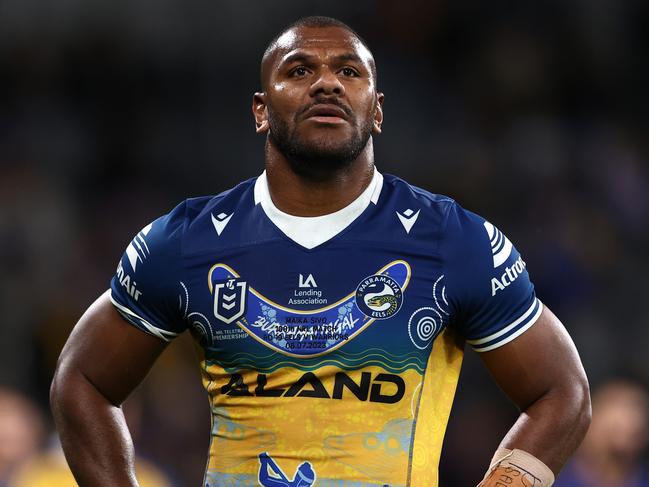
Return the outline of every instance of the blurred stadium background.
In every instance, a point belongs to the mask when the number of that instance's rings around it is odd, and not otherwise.
[[[0,386],[27,396],[44,422],[31,433],[41,451],[55,442],[47,405],[48,387],[60,349],[79,315],[107,287],[123,249],[140,228],[187,196],[218,193],[241,180],[259,175],[263,165],[263,138],[255,135],[250,110],[252,92],[258,89],[258,64],[265,45],[282,26],[304,15],[331,15],[348,23],[367,39],[377,59],[380,90],[386,93],[384,133],[376,139],[377,167],[432,191],[446,194],[497,224],[522,251],[539,295],[561,318],[573,336],[594,387],[612,377],[628,377],[642,385],[649,383],[649,167],[648,163],[649,3],[644,0],[450,1],[358,1],[208,2],[169,0],[64,0],[3,0],[0,9]],[[208,410],[188,337],[181,338],[168,349],[147,380],[128,403],[137,452],[168,475],[174,486],[200,485],[208,440]],[[468,352],[443,455],[442,485],[449,487],[474,485],[516,412],[491,381],[475,354]],[[0,457],[0,486],[11,462]]]

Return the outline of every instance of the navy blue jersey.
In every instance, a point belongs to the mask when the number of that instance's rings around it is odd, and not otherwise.
[[[200,366],[212,409],[212,439],[204,485],[368,485],[437,485],[437,466],[466,342],[479,352],[493,350],[520,335],[536,321],[543,307],[535,296],[523,259],[504,234],[482,218],[460,207],[454,200],[413,187],[397,177],[375,173],[373,181],[356,201],[334,214],[311,218],[286,215],[272,204],[264,174],[217,196],[189,199],[139,232],[126,250],[111,284],[111,299],[126,321],[167,342],[188,328],[204,351]]]

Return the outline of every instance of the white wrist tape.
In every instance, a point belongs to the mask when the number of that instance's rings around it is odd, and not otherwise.
[[[511,450],[504,448],[499,448],[494,455],[491,461],[490,468],[485,478],[486,479],[492,472],[498,468],[513,468],[519,472],[528,474],[524,477],[529,478],[532,487],[549,487],[553,484],[555,479],[554,474],[544,463],[532,455],[522,450],[517,449]],[[504,481],[503,485],[507,484],[511,482]]]

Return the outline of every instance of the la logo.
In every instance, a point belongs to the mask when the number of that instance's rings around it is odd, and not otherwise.
[[[299,287],[302,288],[312,288],[318,287],[314,278],[310,273],[307,277],[305,281],[303,274],[299,274]]]

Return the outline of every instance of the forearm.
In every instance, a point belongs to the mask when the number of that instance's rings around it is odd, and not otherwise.
[[[590,423],[591,412],[588,380],[573,342],[563,325],[546,306],[534,326],[519,337],[502,347],[482,354],[483,360],[504,392],[522,411],[518,419],[502,441],[499,447],[517,451],[507,457],[507,452],[494,459],[486,479],[481,485],[488,487],[499,485],[497,478],[513,464],[515,470],[514,460],[531,468],[538,482],[533,483],[525,482],[511,485],[549,485],[582,440]],[[532,468],[536,461],[538,468]]]
[[[134,474],[134,453],[132,440],[121,409],[108,401],[81,373],[57,371],[51,389],[51,405],[54,418],[68,463],[80,487],[96,487],[103,486],[134,487],[138,485]]]
[[[518,419],[501,442],[500,447],[523,450],[533,455],[547,465],[556,475],[580,444],[588,428],[591,413],[589,392],[586,385],[574,385],[564,390],[558,389],[547,393],[522,411]]]

